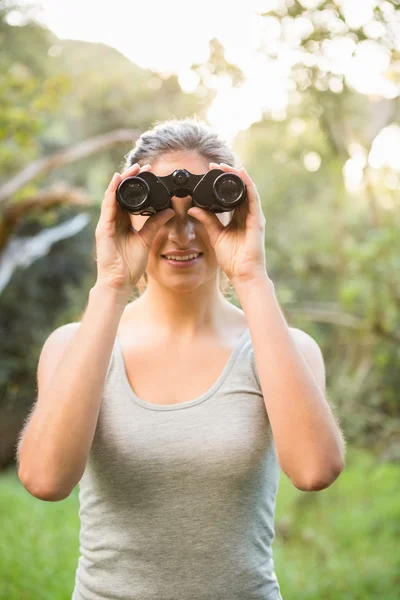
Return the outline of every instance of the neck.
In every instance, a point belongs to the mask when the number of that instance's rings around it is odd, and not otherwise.
[[[232,306],[219,289],[218,276],[209,281],[199,288],[188,291],[175,290],[163,286],[153,279],[149,278],[146,290],[134,303],[137,313],[144,322],[152,323],[152,327],[165,338],[173,339],[178,338],[183,342],[193,339],[200,335],[212,334],[218,331],[221,326],[227,319],[229,310]]]

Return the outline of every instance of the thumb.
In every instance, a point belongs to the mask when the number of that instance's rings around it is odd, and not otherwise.
[[[171,208],[167,208],[150,216],[140,229],[140,234],[148,248],[152,243],[157,233],[162,226],[170,219],[175,215],[175,211]]]
[[[186,212],[195,218],[202,223],[205,227],[209,236],[211,244],[214,247],[224,227],[220,220],[217,218],[216,214],[210,211],[197,207],[191,208]]]

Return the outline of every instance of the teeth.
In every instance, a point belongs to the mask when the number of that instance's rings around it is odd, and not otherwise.
[[[199,256],[199,253],[195,254],[192,254],[180,257],[172,255],[166,255],[167,260],[168,259],[180,261],[185,261],[190,260]]]

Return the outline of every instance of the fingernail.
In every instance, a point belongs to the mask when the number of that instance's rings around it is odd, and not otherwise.
[[[126,168],[127,169],[124,169],[122,174],[124,174],[128,172],[133,169],[133,168],[137,166],[137,162],[136,164],[132,165],[131,166]]]

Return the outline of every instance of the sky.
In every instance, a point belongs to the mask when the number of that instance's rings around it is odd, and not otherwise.
[[[19,0],[21,4],[34,4],[37,8],[33,9],[35,18],[43,23],[59,37],[105,43],[114,47],[142,68],[148,68],[165,75],[177,73],[182,90],[190,92],[196,87],[197,75],[189,69],[193,63],[202,63],[208,59],[209,42],[214,36],[224,45],[226,59],[240,67],[245,75],[245,81],[241,88],[231,89],[228,80],[214,78],[209,84],[218,90],[216,98],[208,112],[207,118],[211,125],[228,140],[233,140],[236,134],[262,118],[264,111],[268,111],[272,118],[284,119],[290,90],[293,85],[288,76],[297,53],[280,39],[281,25],[277,19],[261,17],[259,13],[277,7],[282,0],[250,0],[235,3],[231,0],[204,0],[190,3],[186,0],[149,0],[142,2],[131,0],[115,0],[103,3],[95,0],[38,0]],[[326,44],[326,63],[332,73],[344,74],[348,82],[361,93],[393,98],[399,94],[399,88],[386,75],[390,60],[389,54],[374,41],[380,34],[380,25],[373,20],[373,8],[379,0],[332,0],[342,4],[346,19],[352,26],[363,26],[371,39],[359,45],[355,54],[351,41],[336,40]],[[400,156],[400,128],[391,128],[375,145],[373,157],[374,166],[389,164],[393,152]],[[292,40],[306,32],[310,25],[307,19],[299,19],[288,32]],[[279,60],[270,61],[262,50],[263,44],[278,51]],[[301,0],[304,7],[314,8],[321,0]],[[340,76],[332,82],[332,91],[341,92]],[[309,158],[310,170],[315,170],[315,160]],[[19,18],[10,14],[10,20]],[[400,167],[395,160],[394,168]],[[400,52],[400,30],[398,46]],[[357,168],[352,162],[350,168]]]

